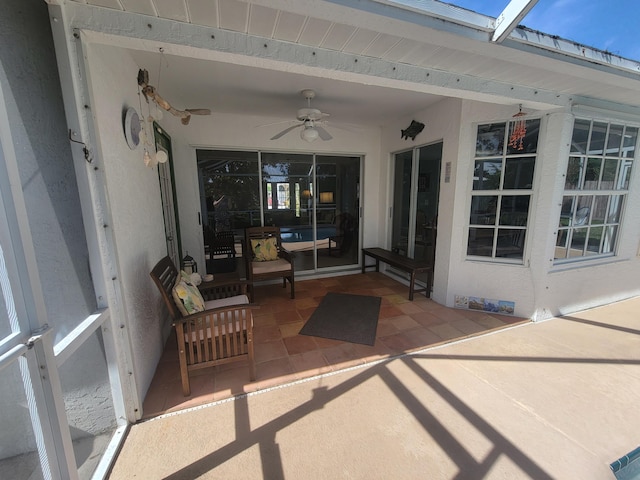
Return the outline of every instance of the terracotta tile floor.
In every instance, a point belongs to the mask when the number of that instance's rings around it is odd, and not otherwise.
[[[520,318],[470,310],[446,308],[417,293],[411,303],[408,299],[408,287],[381,273],[368,273],[309,280],[296,280],[296,300],[289,299],[289,288],[283,289],[281,284],[256,287],[256,301],[261,307],[254,314],[254,331],[257,380],[249,383],[248,366],[241,362],[199,370],[191,374],[191,395],[185,398],[182,393],[175,336],[170,335],[143,405],[143,419],[274,386],[324,373],[377,360],[475,335],[528,320]],[[297,334],[325,294],[330,291],[382,297],[375,346],[369,346],[307,336]]]

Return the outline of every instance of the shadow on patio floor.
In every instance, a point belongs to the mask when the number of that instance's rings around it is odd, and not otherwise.
[[[182,393],[175,336],[170,336],[143,405],[143,419],[271,387],[321,374],[371,362],[484,333],[530,320],[521,318],[471,310],[446,308],[419,294],[410,302],[408,298],[408,287],[381,273],[368,273],[300,281],[296,281],[296,300],[289,299],[289,289],[282,288],[281,284],[256,287],[256,302],[262,307],[254,313],[254,330],[257,377],[255,382],[249,382],[248,365],[237,363],[194,371],[191,377],[191,396],[185,397]],[[382,300],[375,345],[369,346],[307,336],[297,334],[326,294],[330,291],[355,294],[380,296]]]

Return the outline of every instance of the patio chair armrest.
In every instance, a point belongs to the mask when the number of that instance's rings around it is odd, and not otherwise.
[[[295,252],[288,250],[283,247],[281,247],[279,251],[279,255],[280,257],[285,259],[291,263],[292,263],[295,256]]]

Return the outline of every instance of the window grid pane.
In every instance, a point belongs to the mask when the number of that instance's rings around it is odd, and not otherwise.
[[[561,263],[569,259],[589,258],[607,256],[615,254],[616,241],[623,205],[626,197],[638,135],[638,128],[612,123],[582,119],[575,119],[571,148],[572,155],[568,160],[565,183],[565,192],[560,213],[556,242],[555,263]]]
[[[467,248],[467,256],[485,257],[522,263],[524,256],[524,249],[535,166],[540,126],[540,119],[528,119],[518,116],[508,122],[479,125],[477,129],[473,182],[469,222],[469,234]],[[580,157],[576,157],[576,172],[580,172]],[[586,139],[581,141],[586,144]]]

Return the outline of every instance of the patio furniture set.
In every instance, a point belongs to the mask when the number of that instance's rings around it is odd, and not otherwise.
[[[253,310],[260,307],[253,302],[254,298],[253,286],[255,282],[282,278],[283,288],[290,283],[291,299],[295,298],[295,281],[292,254],[282,247],[279,227],[252,227],[246,229],[243,255],[246,260],[246,280],[242,280],[236,272],[218,274],[212,280],[195,285],[190,275],[178,270],[169,256],[164,257],[153,268],[150,275],[159,290],[176,330],[183,395],[190,396],[189,374],[195,370],[238,361],[248,361],[250,380],[255,380],[256,374],[253,338]],[[375,269],[379,272],[379,262],[383,261],[407,272],[411,275],[409,297],[413,301],[413,293],[424,291],[429,297],[432,267],[379,248],[363,248],[363,254],[376,259]],[[426,288],[415,289],[415,275],[427,271],[429,280]],[[363,260],[362,273],[368,267]]]

